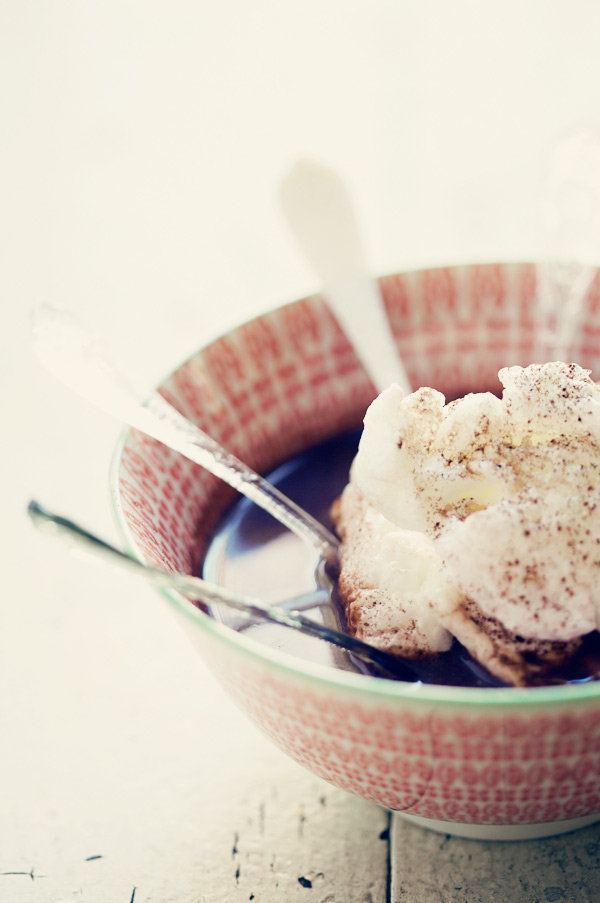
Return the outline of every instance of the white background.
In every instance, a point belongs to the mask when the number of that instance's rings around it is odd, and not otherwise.
[[[0,637],[0,872],[32,868],[55,877],[46,881],[13,877],[9,900],[124,900],[143,873],[148,901],[164,879],[166,861],[180,862],[173,835],[198,821],[198,793],[212,819],[227,786],[230,811],[266,771],[288,767],[228,704],[154,594],[143,585],[75,559],[30,528],[24,509],[32,496],[115,539],[107,488],[110,457],[120,428],[44,374],[29,351],[29,313],[39,301],[65,305],[107,338],[122,365],[150,386],[197,347],[243,318],[319,288],[290,238],[278,207],[277,186],[296,158],[307,155],[338,169],[352,189],[371,266],[378,273],[426,264],[536,257],[542,249],[538,218],[539,177],[548,148],[565,130],[600,121],[600,5],[594,0],[343,0],[222,0],[102,0],[0,0],[0,265],[2,417],[2,590]],[[104,872],[76,874],[73,862],[110,850],[114,856]],[[199,749],[207,770],[230,749],[229,773],[198,783]],[[188,901],[188,878],[180,869],[169,900]],[[112,897],[107,888],[120,880],[124,888]]]

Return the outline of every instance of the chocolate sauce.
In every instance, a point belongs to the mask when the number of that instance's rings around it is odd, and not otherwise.
[[[344,615],[336,590],[335,580],[326,574],[317,554],[266,512],[246,499],[241,499],[226,512],[219,525],[203,562],[202,575],[206,579],[267,602],[302,610],[307,616],[346,631]],[[316,446],[283,464],[268,476],[268,480],[331,529],[330,507],[347,483],[350,464],[356,452],[361,431],[357,430]],[[352,656],[321,641],[303,636],[295,631],[265,623],[256,623],[214,605],[212,615],[261,643],[280,649],[293,656],[341,669],[373,674],[378,673]],[[455,641],[449,651],[424,660],[408,663],[416,679],[428,683],[462,686],[504,686],[475,661],[461,644]],[[592,679],[589,674],[600,674],[600,639],[596,633],[585,639],[582,651],[570,672],[553,675],[545,683],[581,682]]]

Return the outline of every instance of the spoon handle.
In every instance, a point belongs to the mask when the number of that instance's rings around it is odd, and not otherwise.
[[[198,464],[242,493],[315,548],[325,560],[336,560],[339,543],[335,536],[308,513],[225,449],[215,440],[185,418],[157,392],[145,400],[131,389],[123,377],[85,332],[80,323],[69,313],[41,304],[34,313],[33,332],[35,352],[45,367],[70,388],[108,414],[154,438]]]
[[[28,504],[28,513],[35,526],[65,540],[73,547],[82,549],[103,561],[118,566],[142,576],[159,587],[177,591],[189,598],[211,603],[220,603],[248,615],[299,631],[307,635],[326,641],[355,655],[367,663],[374,664],[397,677],[413,681],[415,677],[411,669],[397,658],[355,638],[328,627],[295,611],[268,605],[257,599],[245,597],[225,588],[208,582],[199,577],[173,572],[169,572],[143,564],[70,520],[54,513],[33,500]]]
[[[309,263],[321,280],[325,297],[351,342],[378,392],[398,382],[408,395],[412,390],[392,333],[378,285],[368,272],[357,222],[348,190],[337,173],[310,160],[302,160],[297,162],[281,185],[281,204],[289,226]]]
[[[257,504],[297,535],[315,547],[323,558],[334,561],[337,557],[339,542],[333,534],[307,512],[208,435],[185,418],[158,393],[154,393],[137,413],[136,417],[140,429],[202,466]],[[127,421],[133,423],[134,411]]]
[[[545,247],[545,258],[537,265],[538,295],[538,346],[536,350],[540,360],[571,360],[576,339],[581,329],[588,292],[597,272],[598,250],[600,246],[600,130],[596,127],[585,126],[572,129],[549,148],[540,193],[540,225]]]

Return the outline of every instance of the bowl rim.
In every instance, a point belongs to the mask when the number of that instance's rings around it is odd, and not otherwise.
[[[482,708],[491,706],[505,708],[536,705],[543,706],[554,704],[568,705],[577,702],[596,701],[600,700],[600,679],[569,684],[534,687],[468,687],[403,681],[345,671],[295,657],[260,643],[227,627],[209,616],[178,592],[154,587],[155,591],[192,624],[239,652],[257,664],[266,664],[271,669],[285,672],[293,678],[307,680],[314,684],[324,684],[335,689],[381,701],[410,703],[422,702]],[[127,427],[122,430],[112,455],[109,472],[109,487],[113,519],[127,553],[143,564],[147,563],[137,546],[125,519],[119,487],[123,452],[132,430]],[[158,384],[157,389],[206,347],[232,335],[244,326],[285,307],[303,301],[324,299],[320,291],[262,311],[210,339],[173,368]],[[421,267],[384,274],[378,279],[449,269],[453,270],[479,266],[520,266],[535,265],[534,261],[505,261],[461,263]]]

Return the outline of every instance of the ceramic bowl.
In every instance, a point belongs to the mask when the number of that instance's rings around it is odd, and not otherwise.
[[[209,617],[191,602],[173,594],[168,599],[212,670],[241,708],[270,739],[295,760],[335,786],[381,805],[423,826],[460,836],[511,839],[554,835],[600,820],[600,682],[537,688],[459,688],[392,681],[311,664],[258,643]],[[359,425],[374,392],[371,384],[323,298],[315,296],[291,303],[248,322],[207,346],[175,370],[160,390],[187,416],[262,474],[309,445]],[[390,322],[413,386],[435,386],[450,395],[496,387],[500,367],[532,362],[536,266],[526,263],[502,263],[422,270],[384,277],[380,281]],[[170,569],[194,573],[218,518],[231,499],[231,491],[205,471],[157,443],[132,430],[120,447],[114,479],[116,507],[126,543],[141,560]],[[600,279],[592,285],[584,329],[574,359],[597,374],[600,354]]]

